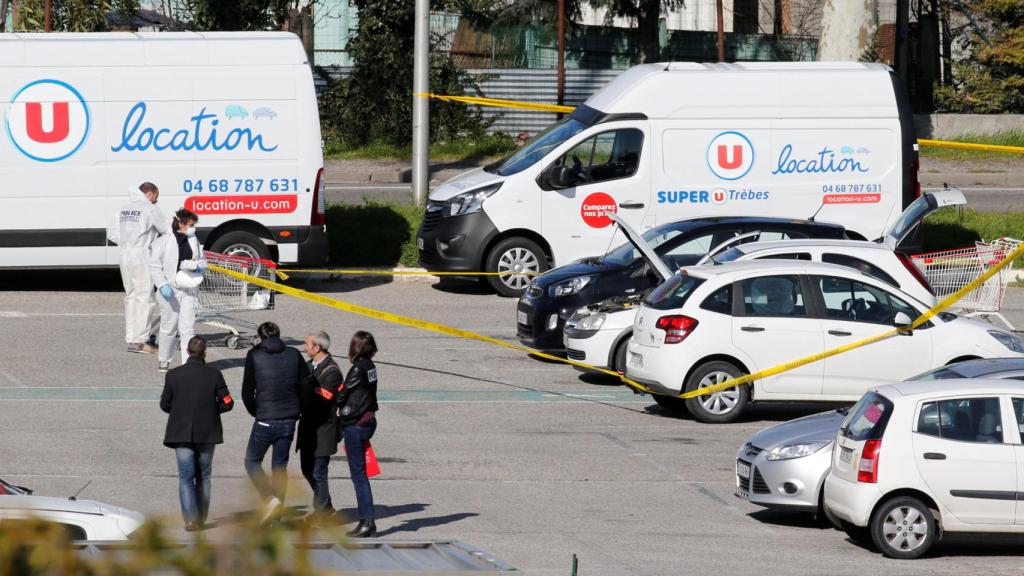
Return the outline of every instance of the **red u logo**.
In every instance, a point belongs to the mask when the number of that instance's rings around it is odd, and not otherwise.
[[[724,169],[735,169],[740,167],[743,163],[743,145],[732,145],[732,157],[731,161],[728,157],[727,145],[718,145],[717,150],[717,157],[719,166]]]
[[[69,102],[55,102],[51,103],[52,125],[49,131],[44,130],[42,120],[42,102],[26,102],[26,131],[29,138],[38,143],[49,144],[63,141],[69,135]]]

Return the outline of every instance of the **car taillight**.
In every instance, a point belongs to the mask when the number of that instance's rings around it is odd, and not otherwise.
[[[698,324],[698,320],[682,315],[670,315],[659,318],[656,323],[656,328],[663,330],[667,333],[664,340],[664,344],[670,344],[682,342],[693,330]]]
[[[898,259],[912,276],[931,294],[935,295],[935,291],[920,270],[908,256],[900,252],[895,252]]]
[[[326,211],[325,184],[322,180],[323,168],[320,168],[317,173],[315,181],[314,191],[311,214],[310,225],[315,226],[324,225],[326,222]]]
[[[874,439],[865,441],[862,451],[858,466],[858,482],[867,483],[877,483],[878,475],[881,439]]]

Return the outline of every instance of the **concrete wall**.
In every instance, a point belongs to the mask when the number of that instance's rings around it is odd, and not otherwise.
[[[930,115],[915,115],[914,119],[918,137],[929,139],[948,139],[967,134],[992,134],[1000,131],[1012,129],[1024,130],[1024,114],[934,114]]]

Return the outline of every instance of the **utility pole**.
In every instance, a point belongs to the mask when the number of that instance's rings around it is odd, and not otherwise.
[[[716,0],[717,22],[718,62],[725,62],[724,35],[723,0]]]
[[[558,0],[558,46],[557,69],[557,105],[564,105],[565,79],[565,64],[564,60],[565,52],[565,0]],[[561,113],[557,116],[561,119]]]
[[[897,72],[907,88],[908,92],[912,89],[909,76],[910,60],[909,16],[910,8],[910,0],[896,0],[895,43],[895,67]]]
[[[52,18],[52,0],[45,0],[44,23],[44,32],[51,32]]]
[[[413,128],[412,189],[415,203],[418,207],[429,193],[429,98],[424,94],[429,93],[429,30],[430,17],[429,0],[415,0],[413,94]]]

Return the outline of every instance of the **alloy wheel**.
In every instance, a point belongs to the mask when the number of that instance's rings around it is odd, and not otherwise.
[[[738,389],[734,387],[728,389],[701,396],[699,397],[701,405],[707,412],[716,415],[722,415],[731,412],[738,404],[740,397],[740,393]],[[698,389],[705,388],[726,382],[734,377],[723,371],[715,371],[704,376],[699,382]]]

